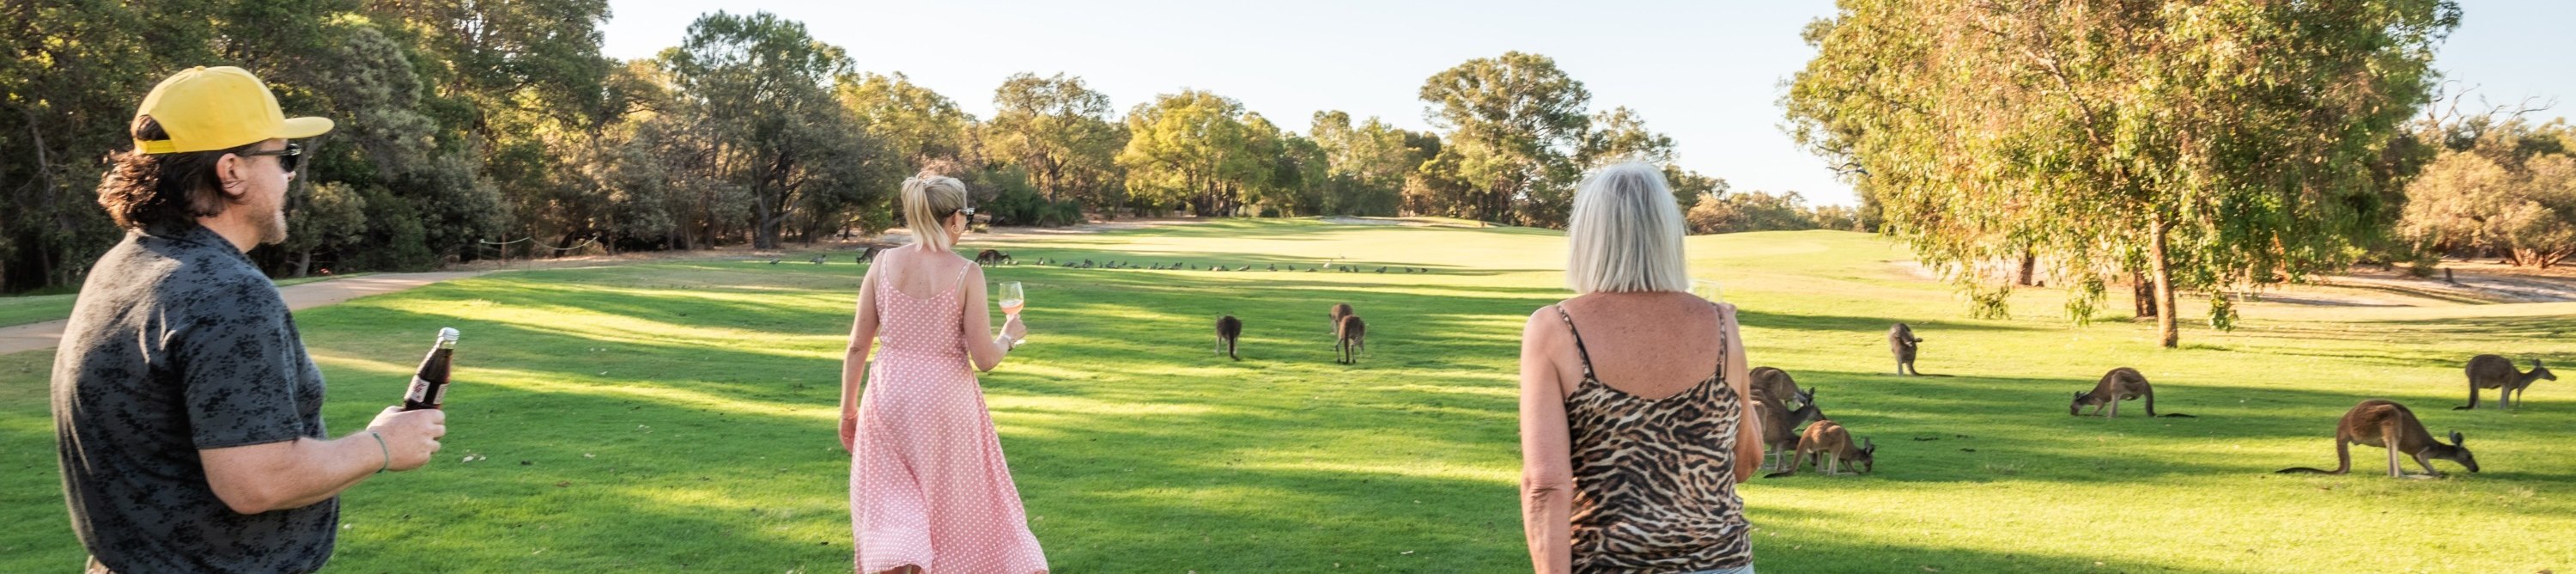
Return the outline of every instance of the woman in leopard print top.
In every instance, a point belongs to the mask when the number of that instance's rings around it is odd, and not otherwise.
[[[1534,312],[1525,329],[1521,369],[1524,526],[1534,567],[1539,573],[1626,572],[1750,574],[1752,568],[1747,522],[1734,484],[1750,478],[1762,455],[1749,398],[1747,367],[1732,305],[1712,304],[1691,295],[1683,256],[1681,216],[1658,169],[1642,162],[1610,166],[1586,179],[1578,190],[1568,228],[1570,247],[1568,286],[1581,295]]]

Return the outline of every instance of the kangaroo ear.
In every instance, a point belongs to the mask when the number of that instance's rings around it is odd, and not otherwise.
[[[2073,400],[2081,400],[2087,393],[2084,391],[2075,391],[2072,396]]]
[[[2460,432],[2453,430],[2449,434],[2453,446],[2462,446],[2464,438]]]
[[[1865,437],[1864,440],[1864,444],[1862,449],[1864,453],[1869,453],[1874,454],[1875,450],[1874,439]]]

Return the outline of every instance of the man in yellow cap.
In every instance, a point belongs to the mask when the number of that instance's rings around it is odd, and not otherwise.
[[[437,450],[445,429],[442,411],[385,409],[365,431],[332,440],[320,416],[325,383],[302,344],[291,314],[272,283],[244,253],[285,238],[284,199],[302,149],[287,140],[321,135],[333,127],[327,118],[286,118],[264,82],[237,67],[184,70],[154,87],[130,127],[135,149],[112,154],[98,191],[100,203],[128,235],[93,265],[67,325],[52,374],[52,398],[64,486],[73,526],[90,554],[89,572],[311,572],[329,559],[338,525],[337,494],[378,472],[417,469]]]

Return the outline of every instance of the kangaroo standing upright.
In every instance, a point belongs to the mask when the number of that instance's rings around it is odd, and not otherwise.
[[[2341,475],[2351,471],[2350,445],[2355,443],[2388,449],[2388,473],[2391,478],[2404,477],[2399,457],[2401,452],[2410,456],[2432,476],[2442,475],[2429,464],[2432,459],[2451,460],[2464,466],[2472,473],[2479,472],[2479,467],[2470,451],[2464,447],[2461,432],[2449,432],[2450,445],[2437,442],[2410,409],[2390,401],[2373,399],[2360,402],[2340,419],[2336,432],[2336,447],[2339,460],[2338,468],[2331,471],[2303,467],[2283,469],[2276,473],[2313,473]]]
[[[1330,308],[1328,330],[1338,334],[1344,317],[1355,315],[1353,307],[1347,303],[1336,303]]]
[[[1216,320],[1217,343],[1219,350],[1234,360],[1241,360],[1236,353],[1236,346],[1243,329],[1243,324],[1241,320],[1231,315],[1225,315]]]
[[[1812,459],[1818,470],[1826,476],[1835,476],[1845,474],[1866,474],[1874,470],[1874,441],[1867,439],[1856,445],[1845,427],[1832,420],[1818,420],[1808,427],[1801,437],[1795,452],[1784,471],[1764,476],[1767,478],[1780,478],[1794,475],[1798,468]],[[1856,466],[1860,469],[1857,473],[1845,473],[1845,469]]]
[[[1775,469],[1781,467],[1774,460],[1794,450],[1801,439],[1797,427],[1826,418],[1814,402],[1815,389],[1802,390],[1796,397],[1803,405],[1796,409],[1788,409],[1778,400],[1757,401],[1754,406],[1760,411],[1759,422],[1763,427],[1763,438],[1765,453],[1764,469]]]
[[[2070,415],[2080,415],[2081,408],[2087,406],[2095,407],[2094,413],[2115,419],[2120,402],[2144,398],[2148,417],[2174,417],[2197,418],[2190,415],[2178,413],[2156,414],[2154,392],[2145,377],[2132,367],[2118,367],[2106,373],[2092,390],[2074,393],[2069,409]]]
[[[1337,348],[1339,355],[1337,362],[1344,364],[1356,364],[1358,358],[1364,352],[1366,332],[1366,324],[1358,315],[1344,315],[1340,320],[1336,334]]]
[[[2473,357],[2465,368],[2469,384],[2469,404],[2453,410],[2469,410],[2478,407],[2480,389],[2500,389],[2497,404],[2508,409],[2520,405],[2520,398],[2530,384],[2539,379],[2557,380],[2553,372],[2546,368],[2539,359],[2533,359],[2534,369],[2529,372],[2521,372],[2507,359],[2497,355],[2484,354]]]
[[[1898,365],[1897,375],[1922,375],[1914,366],[1919,348],[1919,343],[1925,340],[1914,335],[1909,325],[1900,322],[1893,325],[1887,335],[1888,343]]]

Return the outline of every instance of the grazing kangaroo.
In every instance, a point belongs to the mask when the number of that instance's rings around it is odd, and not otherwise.
[[[1795,395],[1802,406],[1796,409],[1788,409],[1777,401],[1756,401],[1754,407],[1760,410],[1759,422],[1763,425],[1763,442],[1765,449],[1765,459],[1762,469],[1777,469],[1783,466],[1773,461],[1793,452],[1801,438],[1797,429],[1802,425],[1825,418],[1814,401],[1815,389],[1809,388]]]
[[[1237,344],[1243,329],[1243,324],[1241,320],[1231,315],[1223,315],[1215,322],[1218,350],[1234,360],[1241,360],[1236,351]]]
[[[1356,364],[1359,356],[1364,352],[1366,332],[1366,324],[1358,315],[1346,315],[1340,318],[1339,326],[1336,330],[1337,348],[1339,355],[1339,364]]]
[[[1012,258],[1006,253],[995,249],[985,249],[978,252],[973,261],[979,265],[995,265]]]
[[[1352,306],[1347,303],[1336,303],[1329,310],[1329,331],[1338,334],[1341,328],[1343,318],[1355,314]]]
[[[1811,461],[1826,477],[1846,474],[1867,474],[1874,470],[1874,440],[1865,439],[1857,446],[1843,425],[1831,420],[1819,420],[1808,427],[1799,440],[1793,456],[1784,471],[1767,475],[1763,478],[1780,478],[1794,475],[1800,466]],[[1861,469],[1855,473],[1847,473],[1843,471],[1853,465]]]
[[[1773,367],[1764,366],[1753,368],[1750,372],[1750,388],[1753,395],[1758,401],[1775,402],[1791,400],[1799,397],[1799,388],[1792,377],[1786,371]],[[1785,403],[1779,405],[1785,407]]]
[[[2075,392],[2069,410],[2071,416],[2080,415],[2081,407],[2094,406],[2094,414],[2115,418],[2120,402],[2144,398],[2148,417],[2172,417],[2197,418],[2190,415],[2178,413],[2156,414],[2154,393],[2148,381],[2139,371],[2129,367],[2120,367],[2111,370],[2102,377],[2091,391]]]
[[[2479,467],[2470,451],[2464,447],[2462,434],[2454,430],[2449,433],[2450,445],[2437,442],[2408,407],[2386,400],[2373,399],[2363,401],[2346,413],[2339,421],[2336,432],[2336,447],[2339,460],[2338,468],[2331,471],[2304,467],[2283,469],[2275,473],[2314,473],[2339,475],[2348,473],[2352,468],[2351,443],[2388,448],[2388,473],[2391,478],[2405,477],[2398,456],[2402,452],[2410,456],[2434,478],[2442,475],[2429,464],[2432,459],[2450,460],[2465,466],[2470,473],[2479,472]]]
[[[1920,344],[1924,339],[1914,335],[1909,325],[1900,322],[1893,325],[1886,336],[1898,366],[1897,375],[1922,375],[1914,366]]]
[[[2471,410],[2478,406],[2480,389],[2500,389],[2497,402],[2500,407],[2511,408],[2520,405],[2520,398],[2530,384],[2541,379],[2556,381],[2555,374],[2542,365],[2539,359],[2533,359],[2534,369],[2529,372],[2521,372],[2507,359],[2497,355],[2484,354],[2471,358],[2466,367],[2466,373],[2469,383],[2469,404],[2453,410]]]
[[[872,245],[865,248],[856,261],[859,263],[868,263],[873,261],[885,248],[881,246]]]

